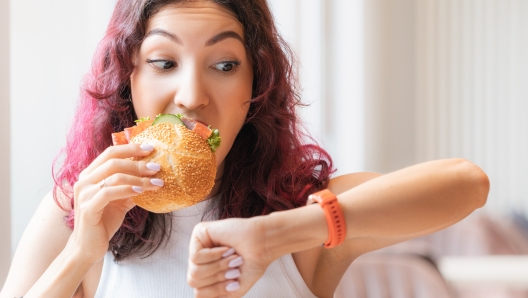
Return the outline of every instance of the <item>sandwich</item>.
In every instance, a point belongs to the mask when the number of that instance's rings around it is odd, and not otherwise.
[[[158,178],[164,180],[164,186],[156,191],[146,191],[132,198],[136,205],[154,213],[164,213],[183,208],[193,205],[203,200],[213,187],[216,174],[216,158],[214,152],[219,147],[221,140],[217,129],[212,129],[197,121],[178,114],[160,114],[152,121],[148,117],[136,120],[136,126],[128,128],[121,132],[111,134],[114,145],[132,143],[153,145],[155,149],[150,155],[140,158],[131,158],[138,161],[154,162],[161,165],[161,170],[151,178]]]

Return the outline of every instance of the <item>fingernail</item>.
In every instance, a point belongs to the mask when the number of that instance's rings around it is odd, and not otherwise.
[[[240,273],[241,274],[239,269],[234,269],[226,272],[225,277],[227,279],[234,279],[240,277]]]
[[[227,284],[226,289],[226,291],[230,292],[238,290],[240,287],[239,282],[234,282]]]
[[[136,193],[141,193],[143,192],[143,188],[139,186],[132,186],[133,191],[138,192]]]
[[[238,257],[229,262],[228,266],[231,268],[234,268],[239,266],[243,264],[243,260],[241,256]]]
[[[164,181],[160,179],[154,178],[152,179],[150,179],[151,184],[155,185],[156,186],[160,186],[160,187],[164,185]]]
[[[229,256],[235,253],[235,249],[233,248],[231,248],[223,254],[222,257],[224,257],[224,258]]]
[[[141,144],[140,147],[142,150],[147,151],[152,151],[154,150],[154,146],[149,144]]]
[[[160,171],[161,168],[159,164],[155,163],[152,163],[150,162],[146,164],[146,167],[150,170],[156,171]]]

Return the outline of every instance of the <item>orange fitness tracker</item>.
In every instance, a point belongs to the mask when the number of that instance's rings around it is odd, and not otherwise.
[[[323,208],[328,226],[329,234],[328,238],[324,245],[327,248],[331,248],[337,246],[343,242],[346,236],[346,227],[344,215],[339,204],[335,195],[328,189],[325,189],[310,195],[308,198],[307,205],[318,203]]]

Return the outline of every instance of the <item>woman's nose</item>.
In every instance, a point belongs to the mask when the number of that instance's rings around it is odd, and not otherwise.
[[[193,70],[184,74],[179,83],[179,87],[174,97],[174,101],[175,105],[182,109],[190,110],[194,110],[203,107],[207,106],[209,103],[209,98],[207,93],[206,86],[203,76],[199,71]]]

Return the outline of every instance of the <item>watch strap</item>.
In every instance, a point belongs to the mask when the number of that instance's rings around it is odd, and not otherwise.
[[[328,226],[329,235],[327,241],[323,244],[327,248],[331,248],[337,246],[343,242],[346,236],[346,227],[345,218],[338,201],[335,195],[328,189],[324,189],[309,196],[308,203],[313,203],[317,202],[323,208]]]

